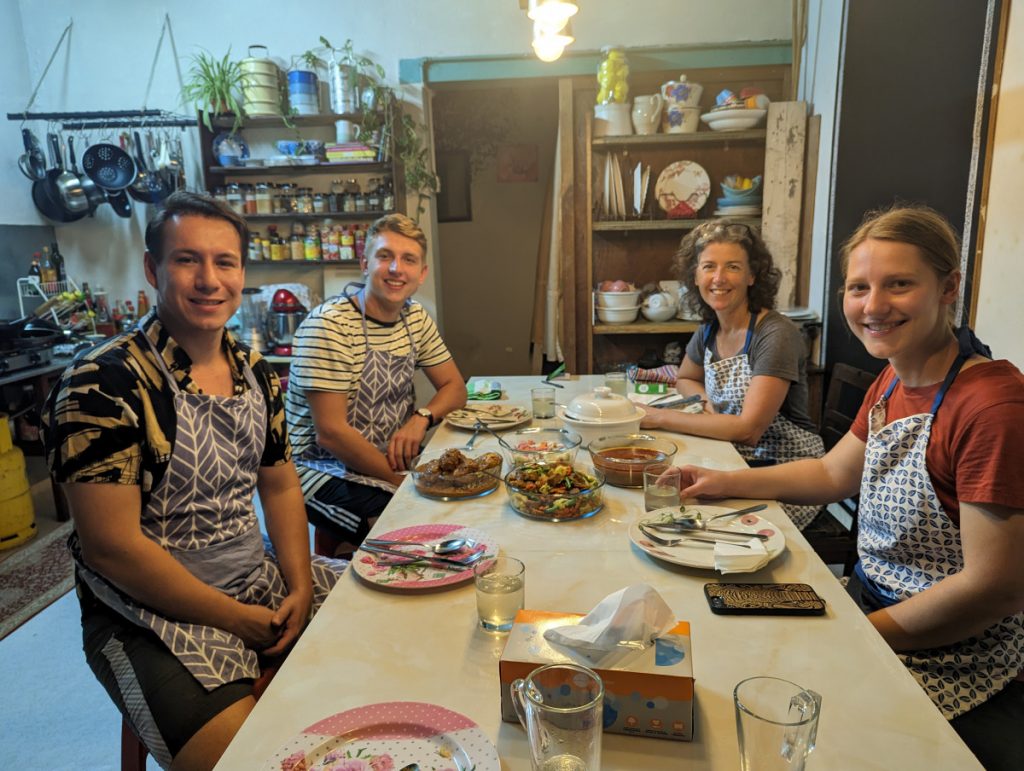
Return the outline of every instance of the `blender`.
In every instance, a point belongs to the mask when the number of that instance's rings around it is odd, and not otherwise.
[[[307,310],[293,293],[287,289],[282,288],[277,290],[273,296],[270,309],[266,319],[266,327],[270,343],[274,346],[273,351],[274,355],[288,356],[292,355],[292,344],[295,332],[307,315]]]
[[[261,289],[249,287],[242,290],[242,301],[239,311],[240,326],[239,335],[240,341],[256,351],[263,352],[266,348],[266,340],[264,332],[266,328],[266,311],[265,304],[261,297]]]

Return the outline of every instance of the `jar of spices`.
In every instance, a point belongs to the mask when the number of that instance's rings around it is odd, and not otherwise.
[[[346,213],[354,213],[356,210],[356,205],[355,201],[356,195],[351,193],[343,193],[342,211]]]
[[[318,214],[326,213],[327,210],[325,198],[324,194],[318,192],[313,195],[312,202],[312,209],[313,213]]]
[[[236,183],[229,183],[226,187],[225,191],[226,201],[231,208],[238,214],[244,214],[241,190],[240,186]]]
[[[258,182],[255,186],[255,206],[257,214],[273,214],[273,202],[269,184],[266,182]]]
[[[367,195],[367,210],[373,212],[377,212],[381,210],[381,198],[379,184],[376,180],[372,180],[370,192]]]
[[[361,193],[357,193],[355,196],[355,211],[358,213],[365,213],[367,210],[367,196]]]
[[[242,190],[243,204],[243,213],[246,215],[250,215],[257,214],[257,204],[255,192],[253,185],[249,184],[241,186]]]

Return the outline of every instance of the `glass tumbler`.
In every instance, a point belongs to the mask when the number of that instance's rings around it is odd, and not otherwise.
[[[531,397],[533,416],[539,419],[555,418],[555,388],[548,386],[543,386],[531,389]]]
[[[757,675],[742,681],[734,688],[734,703],[742,771],[802,771],[806,758],[815,747],[817,727],[821,706],[821,695],[784,679]]]

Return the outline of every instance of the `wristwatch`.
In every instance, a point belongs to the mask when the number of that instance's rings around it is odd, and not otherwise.
[[[435,419],[433,415],[429,409],[425,407],[416,410],[416,414],[421,416],[427,419],[428,423],[428,429],[434,427],[435,423]]]

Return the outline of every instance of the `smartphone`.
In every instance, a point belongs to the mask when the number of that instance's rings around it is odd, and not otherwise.
[[[825,613],[825,602],[809,585],[801,583],[706,583],[703,588],[712,613],[721,614],[790,615],[821,615]]]

